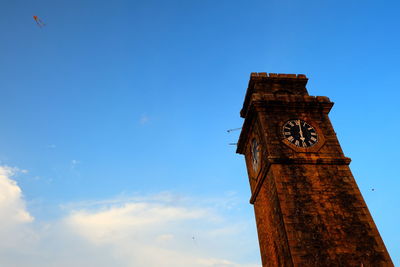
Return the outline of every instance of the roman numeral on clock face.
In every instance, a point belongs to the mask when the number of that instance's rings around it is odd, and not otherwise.
[[[284,138],[292,144],[298,147],[305,148],[310,147],[314,145],[318,142],[318,134],[316,130],[312,125],[305,121],[298,119],[294,119],[288,121],[283,125],[282,132]]]

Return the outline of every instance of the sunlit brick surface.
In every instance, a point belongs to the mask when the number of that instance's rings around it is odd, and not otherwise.
[[[345,157],[329,119],[328,114],[333,105],[329,98],[309,96],[306,87],[307,80],[306,75],[262,73],[252,73],[241,114],[245,120],[239,140],[237,152],[245,155],[252,195],[250,202],[254,205],[262,262],[264,266],[393,266],[392,262],[349,168],[350,159]],[[285,142],[281,128],[287,120],[302,119],[317,129],[319,139],[317,145],[307,148],[301,148]],[[251,164],[251,141],[255,137],[260,144],[261,158],[259,170],[254,170]]]

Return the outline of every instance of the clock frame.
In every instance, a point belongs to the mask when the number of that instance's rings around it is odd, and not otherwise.
[[[302,120],[298,119],[294,119],[288,121],[284,124],[282,129],[282,133],[287,140],[292,144],[298,147],[305,148],[310,148],[318,143],[318,135],[314,127],[308,123]]]
[[[322,148],[326,141],[321,129],[318,127],[318,123],[315,122],[306,117],[300,117],[292,118],[294,117],[283,120],[282,120],[278,127],[278,131],[280,136],[281,136],[281,142],[288,147],[296,152],[300,152],[309,153],[317,152]],[[283,133],[283,128],[285,124],[289,121],[293,121],[294,120],[300,120],[306,123],[314,128],[318,138],[317,142],[312,146],[308,147],[300,147],[293,144],[287,139]]]

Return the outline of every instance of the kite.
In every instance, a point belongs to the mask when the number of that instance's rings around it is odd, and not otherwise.
[[[38,17],[34,15],[33,18],[38,26],[41,28],[45,26],[46,24],[42,21]]]

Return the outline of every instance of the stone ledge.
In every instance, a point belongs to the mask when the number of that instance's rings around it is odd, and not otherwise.
[[[331,103],[330,99],[328,97],[324,96],[319,96],[299,95],[283,95],[267,94],[253,93],[250,100],[250,106],[252,102],[261,100],[262,101],[272,101],[293,102],[314,102],[327,103]]]
[[[292,74],[274,73],[270,73],[262,72],[258,73],[256,72],[252,72],[250,76],[250,79],[256,78],[254,79],[265,78],[280,78],[299,79],[307,79],[306,75],[302,74]]]
[[[269,156],[267,161],[271,164],[303,164],[324,165],[349,165],[351,161],[351,159],[347,157],[337,158],[326,157],[326,158],[321,157],[309,158],[282,158]]]
[[[286,164],[295,165],[299,164],[300,165],[306,164],[321,165],[350,165],[351,159],[347,157],[335,158],[324,158],[320,157],[312,158],[285,158],[269,156],[267,158],[267,163],[265,168],[263,168],[263,171],[259,173],[259,178],[251,197],[249,203],[254,204],[264,182],[266,178],[270,168],[272,164],[280,164],[284,165]]]

